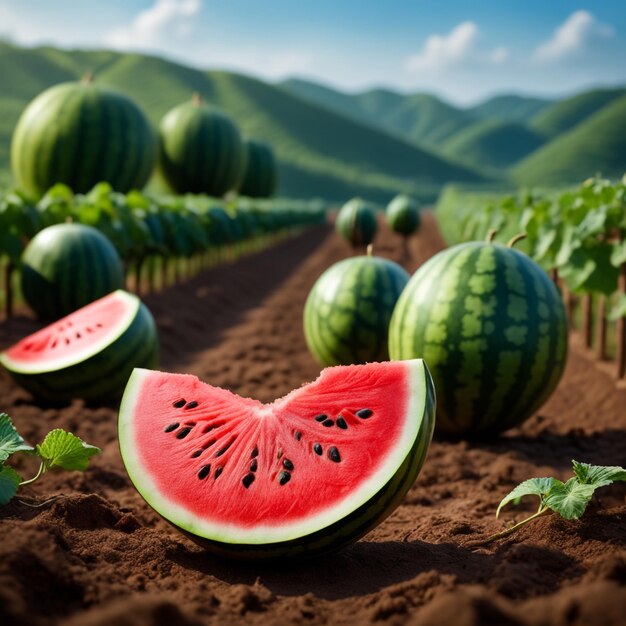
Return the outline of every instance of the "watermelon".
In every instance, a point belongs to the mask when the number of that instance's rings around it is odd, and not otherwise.
[[[346,365],[388,359],[388,332],[390,320],[398,298],[409,280],[409,275],[401,266],[387,259],[366,255],[342,260],[326,270],[316,282],[307,299],[304,311],[304,333],[310,351],[317,361],[324,365]]]
[[[435,403],[434,390],[426,365],[420,360],[325,369],[317,380],[268,405],[203,383],[193,376],[137,369],[131,376],[121,404],[119,416],[119,440],[123,461],[134,485],[150,506],[187,536],[216,553],[245,559],[276,558],[331,552],[360,537],[392,512],[412,485],[424,461],[432,435]]]
[[[391,359],[425,358],[431,369],[438,395],[438,429],[443,433],[472,437],[496,434],[521,423],[534,413],[552,393],[561,377],[566,361],[568,332],[564,305],[558,290],[543,269],[522,252],[497,244],[472,242],[447,249],[434,256],[415,273],[399,299],[390,324],[389,347]]]
[[[106,181],[115,189],[122,192],[143,187],[151,176],[156,160],[156,137],[146,117],[134,102],[124,95],[86,80],[82,82],[65,83],[51,87],[38,96],[29,104],[20,117],[13,135],[11,150],[11,166],[18,186],[38,198],[56,183],[65,183],[76,192],[85,193],[100,181]]]
[[[158,342],[154,320],[148,310],[135,295],[118,290],[82,308],[74,313],[23,339],[0,354],[0,362],[19,384],[36,396],[56,401],[80,398],[89,400],[119,398],[134,367],[155,367],[157,358]]]
[[[199,97],[194,96],[193,100],[182,104],[169,111],[162,120],[160,127],[160,169],[166,181],[175,193],[205,194],[220,197],[230,190],[237,189],[244,173],[247,154],[239,130],[230,118],[216,108],[203,103]]]
[[[418,204],[408,195],[402,194],[395,197],[388,205],[386,211],[386,217],[389,228],[393,231],[404,236],[408,236],[418,231],[421,221]]]
[[[28,244],[22,256],[21,271],[21,288],[25,300],[41,319],[58,319],[123,286],[123,275],[121,261],[117,252],[111,242],[94,227],[79,224],[64,223],[48,227],[39,232]]]
[[[268,145],[259,141],[247,140],[245,143],[247,154],[247,161],[242,180],[239,187],[239,193],[244,196],[259,198],[267,198],[273,196],[276,190],[278,180],[277,171],[277,163],[272,148]]]
[[[361,246],[366,246],[373,242],[377,229],[377,221],[375,209],[369,204],[360,198],[354,198],[343,205],[338,214],[335,225],[337,232],[354,247]]]

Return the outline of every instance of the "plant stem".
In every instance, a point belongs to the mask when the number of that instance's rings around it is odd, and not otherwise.
[[[539,508],[536,513],[512,526],[481,541],[473,543],[474,546],[480,546],[485,545],[499,539],[501,539],[515,532],[522,527],[539,517],[551,512],[551,509],[540,504]]]
[[[29,479],[30,480],[23,481],[18,485],[21,487],[30,484],[36,481],[45,471],[45,466],[44,462],[42,462],[37,473],[33,478]]]

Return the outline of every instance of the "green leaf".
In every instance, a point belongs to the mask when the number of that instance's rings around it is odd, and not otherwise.
[[[0,413],[0,463],[4,462],[12,454],[16,452],[33,450],[33,448],[25,443],[23,438],[19,434],[15,428],[9,416],[5,413]]]
[[[575,477],[570,479],[564,484],[559,481],[555,481],[551,488],[549,493],[544,500],[545,505],[566,519],[577,519],[581,517],[585,510],[594,493],[596,486],[591,484],[583,484]]]
[[[48,434],[42,443],[36,446],[36,452],[43,461],[47,469],[59,469],[84,471],[88,466],[90,458],[96,454],[100,453],[100,449],[94,446],[87,444],[73,434],[60,429],[55,429]]]
[[[599,466],[578,462],[573,459],[573,471],[580,483],[592,485],[596,488],[606,486],[618,481],[626,481],[626,469],[618,466]]]
[[[5,465],[0,465],[0,505],[6,505],[13,497],[17,491],[22,479],[18,473],[10,467]]]
[[[501,510],[505,505],[512,501],[518,501],[524,496],[531,495],[535,495],[540,497],[542,501],[546,495],[550,492],[555,482],[560,482],[553,478],[534,478],[524,481],[512,490],[500,503],[496,512],[496,517],[498,517]]]
[[[626,294],[621,294],[610,311],[608,317],[610,321],[615,321],[622,317],[626,317]]]

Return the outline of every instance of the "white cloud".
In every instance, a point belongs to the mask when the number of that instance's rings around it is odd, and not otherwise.
[[[200,11],[202,7],[202,0],[155,0],[154,4],[149,8],[139,13],[128,26],[123,26],[110,31],[103,36],[103,41],[106,45],[116,48],[126,49],[133,48],[149,48],[158,46],[163,43],[165,37],[173,37],[182,38],[188,35],[193,28],[194,18]]]
[[[427,38],[423,48],[420,52],[409,57],[406,62],[406,69],[411,72],[430,71],[439,71],[446,68],[471,61],[480,63],[501,64],[507,61],[509,57],[508,49],[504,47],[499,47],[485,54],[476,49],[479,36],[479,30],[476,24],[470,20],[459,24],[446,35],[432,34]]]
[[[576,54],[583,50],[589,42],[599,39],[612,37],[614,32],[611,27],[600,22],[590,13],[584,10],[578,10],[570,15],[565,22],[556,29],[550,39],[537,47],[534,53],[534,58],[539,61],[556,61]]]

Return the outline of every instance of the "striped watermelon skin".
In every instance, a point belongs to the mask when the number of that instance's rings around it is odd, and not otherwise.
[[[386,210],[386,217],[387,223],[390,229],[395,232],[405,236],[418,232],[421,223],[421,219],[418,206],[415,200],[406,195],[402,194],[395,197],[389,204]]]
[[[354,198],[343,205],[337,216],[335,227],[337,232],[354,247],[361,246],[366,246],[373,242],[378,228],[375,209],[360,198]]]
[[[159,347],[156,327],[152,315],[144,304],[140,305],[135,318],[125,332],[101,352],[75,365],[54,371],[34,374],[19,373],[9,370],[12,376],[18,384],[37,397],[55,401],[62,401],[77,398],[88,400],[111,400],[120,398],[132,371],[136,367],[154,368],[157,364]]]
[[[304,332],[309,349],[318,362],[324,365],[345,365],[387,360],[389,356],[388,349],[388,333],[390,320],[398,298],[408,282],[410,276],[402,267],[391,261],[378,257],[360,256],[341,261],[330,267],[316,282],[307,299],[304,311]]]
[[[23,253],[21,269],[21,287],[24,298],[40,319],[56,320],[115,290],[123,287],[123,275],[121,261],[117,252],[109,240],[95,228],[79,224],[58,224],[44,229],[33,238]]]
[[[492,435],[520,424],[534,413],[547,399],[558,384],[565,366],[567,354],[567,319],[561,296],[545,272],[527,256],[515,250],[497,244],[474,242],[455,246],[436,255],[416,272],[399,300],[390,324],[389,347],[391,359],[424,358],[431,370],[438,396],[438,431],[453,435],[470,436]]]
[[[237,189],[243,176],[247,154],[238,128],[226,115],[196,99],[178,106],[165,115],[160,126],[160,150],[159,163],[160,169],[167,183],[177,193],[205,194],[220,197],[229,191]]]
[[[278,183],[278,176],[277,165],[273,150],[269,145],[262,142],[251,140],[247,140],[245,143],[247,154],[247,162],[244,174],[239,189],[239,193],[244,196],[259,198],[269,198],[275,194]]]
[[[415,444],[406,459],[393,478],[379,490],[377,494],[350,515],[316,533],[309,535],[306,540],[293,540],[268,545],[242,544],[231,544],[227,546],[189,533],[177,526],[175,527],[196,542],[225,557],[246,561],[277,560],[288,558],[309,558],[335,552],[364,536],[399,506],[415,482],[427,457],[435,426],[436,401],[435,390],[428,368],[425,367],[426,407]]]
[[[123,192],[143,187],[151,176],[156,160],[156,137],[146,117],[135,103],[126,96],[95,84],[74,82],[57,85],[45,91],[34,99],[23,112],[16,126],[11,145],[11,165],[18,186],[38,198],[56,183],[64,183],[78,193],[88,192],[97,182],[106,181],[116,190]]]

